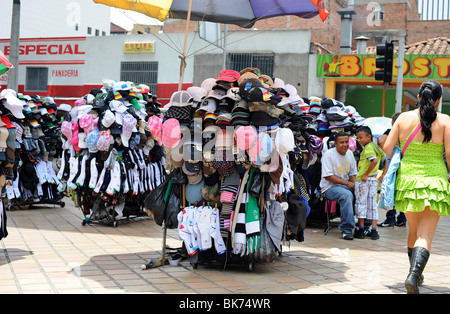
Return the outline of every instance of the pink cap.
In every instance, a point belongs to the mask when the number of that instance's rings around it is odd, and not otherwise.
[[[235,131],[235,139],[237,147],[242,150],[246,150],[253,146],[257,140],[258,139],[258,135],[255,128],[251,126],[239,126]]]
[[[61,125],[61,133],[66,136],[66,138],[70,141],[72,138],[72,123],[68,121],[63,121]]]
[[[93,118],[92,114],[82,114],[78,121],[79,122],[79,126],[83,129],[86,134],[90,133],[93,129]]]
[[[173,148],[178,145],[181,139],[181,132],[180,125],[178,120],[173,118],[170,118],[163,123],[162,128],[162,141],[164,145],[168,147]]]
[[[86,101],[84,98],[83,98],[76,100],[75,103],[76,108],[77,106],[81,106],[86,105],[87,102]]]
[[[356,141],[354,138],[350,137],[349,138],[349,147],[350,151],[355,152],[357,146]]]
[[[70,141],[70,142],[76,151],[80,151],[81,149],[78,145],[79,139],[78,132],[79,134],[79,130],[78,123],[77,122],[73,122],[72,125],[72,138]]]
[[[147,127],[148,130],[152,135],[155,140],[157,140],[159,144],[161,144],[162,128],[162,123],[163,117],[158,117],[154,115],[148,118]]]

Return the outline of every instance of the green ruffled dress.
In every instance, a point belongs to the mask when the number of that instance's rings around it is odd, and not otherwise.
[[[395,209],[404,212],[420,212],[424,210],[427,205],[431,210],[435,210],[442,216],[450,215],[450,185],[447,179],[447,169],[443,160],[444,144],[426,143],[412,141],[406,149],[405,154],[402,158],[397,174],[395,188]],[[401,141],[401,150],[407,141]]]

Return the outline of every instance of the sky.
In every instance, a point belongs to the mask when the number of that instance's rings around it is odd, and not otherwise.
[[[163,23],[155,19],[147,16],[138,12],[131,11],[114,8],[111,8],[111,22],[127,30],[133,30],[133,23],[139,24],[143,24],[160,25]]]

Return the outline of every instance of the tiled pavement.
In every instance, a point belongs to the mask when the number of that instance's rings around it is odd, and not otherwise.
[[[96,224],[82,226],[83,215],[70,199],[66,199],[66,207],[41,206],[31,209],[7,211],[9,236],[0,241],[0,294],[135,294],[140,293],[163,294],[343,294],[351,293],[374,294],[405,294],[403,283],[408,271],[408,262],[406,250],[407,227],[380,228],[380,239],[375,241],[370,239],[348,241],[340,239],[340,233],[335,226],[324,236],[322,226],[306,229],[304,242],[291,241],[290,246],[284,246],[282,255],[277,257],[273,264],[256,264],[253,271],[242,265],[231,265],[225,270],[216,265],[211,266],[201,265],[195,270],[186,259],[176,267],[168,265],[146,270],[141,270],[141,265],[161,255],[162,229],[149,219],[126,222],[120,221],[118,228]],[[425,270],[425,282],[420,293],[439,294],[450,294],[450,249],[448,243],[450,236],[450,219],[445,217],[440,220],[433,244],[431,257]],[[175,230],[168,230],[167,245],[179,248],[180,244]],[[380,221],[385,213],[380,211]]]

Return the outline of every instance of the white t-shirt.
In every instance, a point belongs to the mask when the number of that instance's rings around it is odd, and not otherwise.
[[[321,162],[322,164],[322,177],[320,182],[320,186],[322,191],[323,192],[335,184],[326,179],[324,179],[328,176],[333,175],[348,181],[350,176],[357,174],[357,170],[356,161],[353,154],[349,149],[344,156],[339,154],[335,147],[328,150],[323,154]]]

